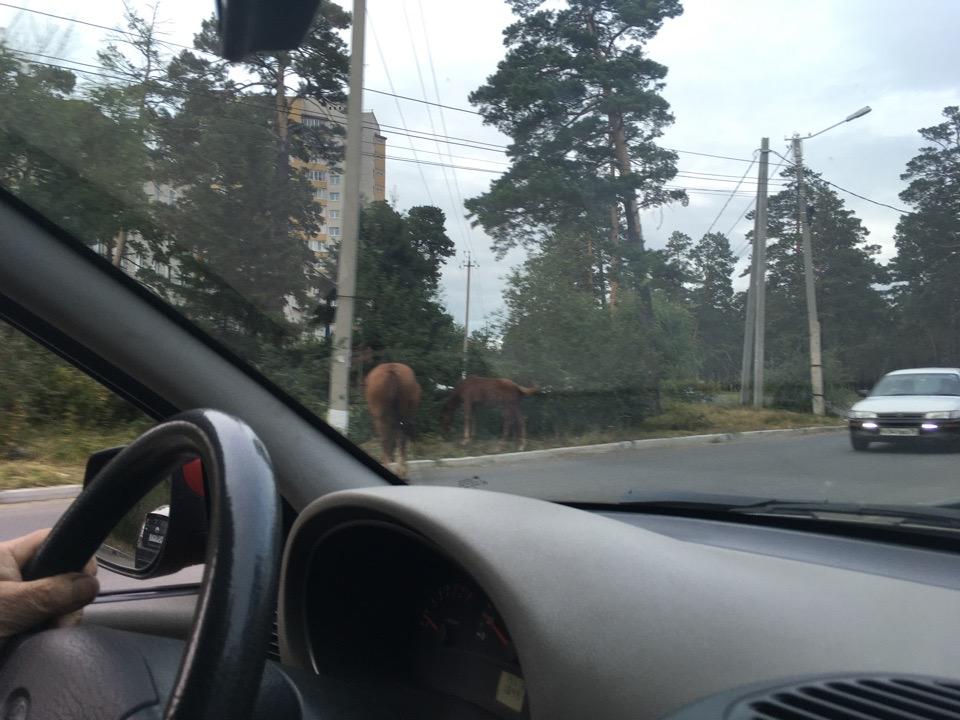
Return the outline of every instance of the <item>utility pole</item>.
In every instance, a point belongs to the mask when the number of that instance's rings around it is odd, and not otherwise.
[[[754,346],[756,288],[755,290],[756,274],[756,236],[754,233],[754,246],[752,250],[750,278],[747,294],[745,327],[740,380],[740,405],[749,405],[751,395],[750,388],[752,374],[751,372]]]
[[[812,392],[812,412],[816,415],[825,415],[820,327],[817,309],[811,240],[805,184],[802,149],[802,140],[816,137],[834,128],[864,116],[872,111],[870,106],[865,106],[841,120],[819,131],[802,137],[797,133],[791,138],[798,185],[798,213],[801,230],[805,280],[805,288],[808,323],[810,358],[810,372]]]
[[[769,153],[769,138],[763,137],[761,143],[758,177],[757,204],[754,229],[754,246],[756,277],[754,288],[755,327],[754,334],[753,365],[753,407],[763,408],[764,400],[765,311],[765,293],[767,222],[768,169]]]
[[[812,392],[812,411],[814,415],[825,416],[822,367],[820,326],[818,317],[811,241],[804,175],[802,149],[802,142],[799,135],[795,135],[792,139],[793,156],[797,174],[798,192],[798,209],[801,229],[805,282],[805,289],[808,325],[810,361],[810,372]]]
[[[465,267],[467,271],[465,311],[463,347],[463,362],[462,377],[466,377],[467,371],[468,345],[469,335],[469,320],[470,298],[471,274],[472,268],[480,267],[476,263],[472,262],[471,254],[468,250],[466,263],[460,266]]]
[[[361,154],[363,139],[362,116],[362,96],[365,20],[365,0],[353,0],[352,31],[345,161],[343,230],[339,249],[337,295],[330,381],[329,406],[327,420],[332,427],[345,434],[349,423],[349,388],[356,282],[356,266],[359,235]]]

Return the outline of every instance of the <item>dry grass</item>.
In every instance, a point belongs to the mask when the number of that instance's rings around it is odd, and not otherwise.
[[[773,409],[757,410],[736,405],[722,405],[700,403],[668,405],[663,414],[649,419],[637,427],[600,430],[576,435],[533,438],[528,439],[527,450],[606,443],[619,441],[716,433],[727,433],[774,429],[786,429],[844,424],[842,419]],[[514,441],[502,446],[495,440],[479,440],[465,448],[458,442],[427,434],[418,438],[412,445],[411,459],[439,459],[511,452],[517,449]],[[373,440],[361,444],[362,448],[376,458],[381,451],[377,442]]]
[[[126,443],[138,436],[149,424],[143,423],[120,429],[108,430],[77,429],[65,427],[61,429],[47,428],[27,430],[0,444],[0,450],[15,448],[27,456],[21,459],[0,461],[0,490],[19,488],[82,483],[86,459],[93,452]]]
[[[648,438],[682,436],[696,434],[740,432],[754,430],[796,428],[823,425],[842,425],[842,420],[772,409],[756,410],[735,405],[701,404],[678,404],[667,407],[662,415],[651,418],[635,428],[601,430],[570,436],[529,438],[527,450],[580,445],[587,445]],[[18,488],[81,483],[86,458],[95,451],[127,443],[148,427],[144,425],[109,431],[64,428],[60,430],[33,430],[5,444],[25,451],[28,457],[18,460],[0,460],[0,490]],[[411,459],[448,458],[516,451],[516,444],[511,442],[501,448],[497,440],[480,440],[465,449],[457,442],[430,435],[417,438],[412,448]],[[360,446],[374,457],[380,457],[377,441],[367,441]]]

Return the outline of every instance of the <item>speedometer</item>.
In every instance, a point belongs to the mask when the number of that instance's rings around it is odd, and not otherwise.
[[[417,616],[418,636],[415,665],[421,678],[432,686],[496,710],[502,717],[522,717],[525,704],[525,687],[516,651],[505,624],[493,604],[481,590],[469,582],[455,580],[436,584],[419,607]]]

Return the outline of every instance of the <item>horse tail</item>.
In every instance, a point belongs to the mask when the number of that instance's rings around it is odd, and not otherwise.
[[[537,393],[539,389],[537,385],[526,387],[517,384],[516,387],[519,393],[523,396],[531,396]]]
[[[394,367],[387,367],[383,387],[383,393],[385,420],[395,434],[402,432],[403,410],[401,406],[402,396],[402,383]]]

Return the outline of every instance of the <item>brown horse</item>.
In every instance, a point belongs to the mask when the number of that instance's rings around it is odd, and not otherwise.
[[[444,434],[448,433],[452,419],[458,405],[462,404],[464,417],[463,445],[467,445],[472,439],[474,427],[473,420],[473,407],[478,404],[498,405],[502,413],[502,433],[501,444],[507,440],[511,426],[515,424],[519,450],[524,450],[526,446],[526,422],[520,410],[520,398],[537,393],[537,387],[524,387],[506,378],[492,378],[468,376],[457,384],[445,404],[441,423]]]
[[[400,457],[395,470],[400,477],[405,477],[407,472],[406,456],[407,442],[415,435],[415,417],[421,401],[421,388],[412,369],[406,365],[398,363],[385,363],[374,367],[366,377],[365,397],[376,432],[380,439],[383,453],[381,462],[389,467],[394,460],[395,454]]]

